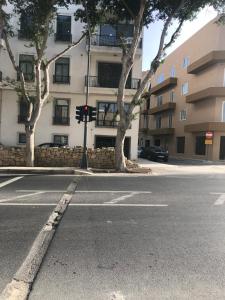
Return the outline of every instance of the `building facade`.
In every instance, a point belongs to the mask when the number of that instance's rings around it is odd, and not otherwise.
[[[225,160],[225,41],[224,37],[225,33],[225,26],[217,24],[215,19],[195,34],[172,53],[167,56],[163,64],[162,63],[151,81],[151,97],[150,102],[145,104],[141,114],[139,143],[143,146],[155,145],[159,145],[167,149],[171,156],[188,158],[214,160]]]
[[[84,41],[57,60],[50,70],[50,96],[44,107],[37,125],[35,136],[35,145],[51,142],[67,144],[72,147],[83,145],[83,123],[78,124],[76,118],[76,106],[85,105],[87,66],[87,48],[86,41]],[[87,146],[91,148],[114,146],[118,120],[116,102],[117,89],[121,68],[121,49],[119,45],[118,33],[122,33],[129,38],[132,34],[133,26],[129,24],[119,24],[113,27],[108,24],[102,24],[96,28],[95,34],[91,37],[89,89],[89,97],[88,104],[97,108],[97,121],[88,123]],[[26,105],[13,89],[1,83],[0,92],[0,143],[6,146],[21,146],[25,144],[25,135],[24,122],[26,111]],[[71,6],[69,9],[59,9],[54,24],[54,33],[48,38],[48,46],[45,57],[50,58],[60,52],[72,41],[78,40],[82,34],[83,24],[74,21],[74,11]],[[29,18],[25,16],[16,16],[13,22],[19,26],[15,36],[10,41],[16,60],[24,72],[25,78],[28,82],[34,82],[34,71],[32,62],[35,54],[34,48],[25,47],[29,42],[29,37],[25,36],[24,28],[29,25]],[[141,43],[135,57],[135,62],[129,77],[125,94],[125,100],[128,106],[140,82],[142,63],[142,46]],[[135,159],[137,154],[139,119],[132,121],[132,126],[127,131],[125,142],[125,153],[128,158]],[[0,49],[0,69],[2,78],[8,78],[17,80],[17,75],[11,63],[6,50]]]

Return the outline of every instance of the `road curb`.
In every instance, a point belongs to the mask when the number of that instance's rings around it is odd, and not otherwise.
[[[58,203],[49,217],[47,222],[43,227],[34,241],[28,254],[24,261],[18,270],[13,277],[12,281],[7,285],[0,296],[0,300],[27,300],[31,290],[33,284],[40,267],[50,245],[56,231],[56,229],[60,222],[66,210],[77,187],[79,180],[74,181],[68,186],[67,191],[62,197]]]
[[[32,174],[36,175],[40,174],[45,175],[87,175],[94,175],[93,172],[86,170],[77,169],[71,168],[66,169],[56,168],[49,168],[51,169],[45,168],[23,168],[25,167],[17,168],[9,168],[1,167],[0,170],[0,175],[3,174],[21,174],[28,175]]]

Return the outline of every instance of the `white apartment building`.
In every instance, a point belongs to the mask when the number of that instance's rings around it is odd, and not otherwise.
[[[83,123],[78,124],[75,118],[76,112],[76,106],[85,105],[85,77],[87,73],[87,46],[85,40],[76,47],[55,62],[50,71],[50,96],[44,107],[36,129],[35,138],[35,145],[50,142],[65,143],[71,147],[83,145]],[[106,23],[97,27],[91,39],[89,90],[89,99],[88,104],[97,108],[97,121],[88,123],[87,146],[91,148],[114,146],[115,142],[117,121],[116,112],[116,99],[118,83],[121,69],[121,50],[118,46],[118,32],[123,32],[128,37],[132,34],[133,25],[129,24],[118,24],[115,28]],[[25,144],[24,116],[26,112],[26,105],[13,89],[0,84],[0,143],[5,146],[21,146]],[[74,8],[69,9],[59,8],[54,24],[54,33],[49,38],[46,53],[47,58],[50,58],[66,47],[72,41],[79,40],[84,25],[74,20]],[[32,61],[35,49],[24,46],[29,43],[28,37],[24,36],[23,30],[29,23],[29,18],[25,16],[18,16],[14,20],[14,24],[19,24],[15,37],[10,40],[16,60],[23,70],[26,80],[32,82],[34,79]],[[135,62],[128,80],[126,92],[126,102],[129,103],[139,84],[142,73],[142,42],[135,56]],[[127,132],[125,142],[125,155],[134,160],[137,156],[139,118],[136,118]],[[7,51],[1,48],[0,53],[0,79],[8,77],[17,80],[17,75],[8,56]]]

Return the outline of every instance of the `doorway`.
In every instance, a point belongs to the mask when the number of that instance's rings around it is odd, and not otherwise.
[[[221,136],[220,141],[220,160],[225,160],[225,136]]]

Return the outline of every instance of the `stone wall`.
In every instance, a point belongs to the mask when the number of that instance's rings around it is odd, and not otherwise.
[[[75,148],[35,148],[35,166],[46,167],[79,167],[82,155],[82,147],[77,147]],[[103,169],[101,168],[112,169],[115,167],[114,148],[104,148],[102,149],[88,149],[88,167],[96,168]],[[0,166],[25,166],[25,148],[19,147],[0,147]]]

